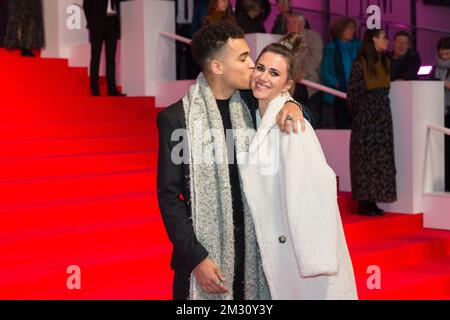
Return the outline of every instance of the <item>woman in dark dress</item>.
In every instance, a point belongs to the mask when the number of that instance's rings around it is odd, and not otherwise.
[[[376,202],[393,202],[397,200],[396,183],[396,173],[394,153],[393,127],[389,96],[390,84],[390,71],[389,61],[383,53],[387,50],[388,44],[385,31],[378,29],[366,30],[360,52],[352,67],[347,95],[349,108],[353,117],[350,147],[350,161],[352,194],[354,199],[359,201],[359,213],[365,215],[382,215],[384,211],[377,207]]]
[[[44,30],[42,12],[42,0],[10,0],[8,3],[8,18],[7,29],[4,43],[5,47],[12,48],[20,48],[23,56],[34,56],[30,49],[35,48],[42,48],[44,45]]]

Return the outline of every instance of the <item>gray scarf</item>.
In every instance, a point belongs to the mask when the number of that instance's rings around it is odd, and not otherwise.
[[[221,115],[214,97],[204,76],[200,74],[196,82],[183,99],[189,148],[191,205],[193,226],[198,241],[203,244],[209,253],[209,258],[217,264],[225,277],[225,283],[230,293],[218,295],[204,292],[193,275],[191,276],[190,299],[197,300],[233,300],[233,287],[235,254],[234,249],[234,233],[232,199],[228,165],[227,148]],[[250,210],[244,194],[242,194],[245,229],[245,298],[250,300],[257,299],[270,299],[268,287],[263,271],[253,223]],[[250,114],[241,99],[239,92],[235,92],[229,103],[230,115],[237,154],[244,151],[248,146],[255,132],[253,128]],[[235,129],[241,129],[237,135]]]
[[[434,73],[434,77],[437,79],[450,81],[450,60],[445,61],[441,59],[437,56],[436,59],[436,65]],[[450,110],[448,110],[450,106],[450,89],[446,88],[445,89],[445,106],[447,106],[446,114],[450,111]]]

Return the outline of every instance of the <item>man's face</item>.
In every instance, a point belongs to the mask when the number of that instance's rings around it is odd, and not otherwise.
[[[225,12],[228,8],[229,3],[228,1],[230,0],[218,0],[217,2],[217,6],[216,10],[221,12]]]
[[[342,35],[342,40],[345,41],[351,41],[355,36],[356,30],[356,26],[352,23],[350,23],[350,24],[346,26]]]
[[[393,46],[394,54],[397,56],[403,56],[407,53],[409,46],[409,39],[407,36],[399,35],[394,40]]]
[[[237,39],[229,38],[221,55],[218,59],[222,62],[223,70],[222,75],[222,79],[225,85],[232,88],[239,89],[249,89],[251,75],[255,65],[250,56],[250,49],[245,39]]]
[[[287,33],[296,32],[302,32],[305,28],[305,21],[295,16],[288,16],[287,21]]]
[[[450,60],[450,49],[440,49],[438,52],[438,54],[440,58],[440,59],[445,61]]]

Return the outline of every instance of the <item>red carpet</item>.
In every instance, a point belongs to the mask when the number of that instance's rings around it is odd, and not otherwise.
[[[2,256],[0,267],[0,299],[171,299],[171,274],[169,266],[171,245],[167,238],[158,209],[155,192],[157,144],[156,113],[153,98],[127,98],[89,97],[87,69],[67,67],[67,61],[62,59],[34,59],[20,58],[14,53],[0,50],[0,111],[0,252]],[[422,229],[422,215],[403,215],[389,214],[384,217],[368,218],[354,214],[354,204],[349,194],[341,193],[339,198],[347,239],[355,270],[360,299],[450,299],[450,232]],[[65,271],[70,264],[81,267],[81,290],[69,290],[65,284],[69,275]],[[371,290],[365,285],[368,278],[367,269],[371,264],[381,267],[381,289]]]

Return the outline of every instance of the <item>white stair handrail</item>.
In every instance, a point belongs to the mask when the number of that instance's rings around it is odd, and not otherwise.
[[[434,124],[428,124],[427,128],[430,129],[435,130],[442,133],[446,135],[450,135],[450,128],[448,128]]]
[[[191,39],[174,34],[166,32],[160,31],[160,34],[163,36],[174,39],[176,40],[190,45],[192,41]]]

